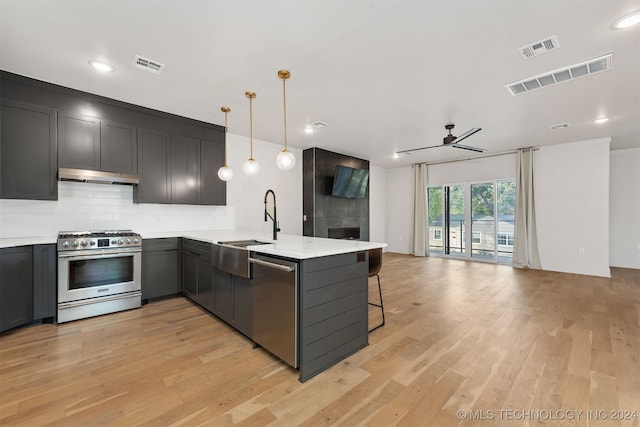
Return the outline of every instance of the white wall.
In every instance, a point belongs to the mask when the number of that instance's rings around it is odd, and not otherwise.
[[[388,246],[386,251],[409,254],[413,252],[413,186],[414,184],[413,167],[407,166],[396,168],[388,169],[386,173],[387,179],[387,194],[386,229]]]
[[[610,266],[640,269],[640,148],[634,149],[618,150],[610,152],[610,215]]]
[[[260,166],[260,172],[254,176],[246,176],[242,170],[242,166],[249,157],[250,153],[249,139],[245,137],[227,133],[228,164],[234,170],[234,177],[227,185],[227,205],[234,209],[235,229],[270,232],[272,228],[272,221],[264,222],[264,197],[267,190],[271,189],[275,192],[277,201],[277,217],[282,233],[297,235],[302,235],[302,151],[291,147],[288,148],[296,156],[296,163],[293,169],[284,172],[278,169],[276,163],[276,157],[283,147],[272,143],[253,139],[253,156]]]
[[[546,270],[610,277],[609,264],[609,146],[610,138],[543,147],[534,153],[534,184],[539,250],[542,268]]]
[[[387,242],[386,227],[387,195],[387,169],[370,164],[369,192],[370,242]]]
[[[511,179],[516,177],[516,154],[507,154],[498,156],[482,158],[457,162],[437,164],[428,166],[428,185],[440,185],[489,180],[506,179]]]

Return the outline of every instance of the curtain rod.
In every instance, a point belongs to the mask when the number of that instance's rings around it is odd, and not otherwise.
[[[472,160],[487,158],[491,157],[500,156],[511,154],[516,154],[519,150],[524,149],[533,149],[533,151],[539,150],[539,147],[525,147],[519,149],[484,155],[459,159],[438,161],[434,162],[424,162],[416,163],[411,166],[414,166],[424,164],[428,166],[433,165],[443,164],[457,162]]]

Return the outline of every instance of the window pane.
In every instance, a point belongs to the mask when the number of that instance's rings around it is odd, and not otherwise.
[[[442,187],[433,187],[427,189],[428,203],[428,224],[429,246],[429,254],[442,255],[443,253],[443,241],[442,237],[443,217],[443,192]]]
[[[497,205],[498,227],[497,231],[499,236],[497,249],[499,262],[511,263],[512,259],[514,240],[514,226],[515,208],[516,186],[515,180],[499,181],[497,184]],[[504,236],[504,239],[500,239],[500,236]]]
[[[464,204],[464,186],[462,185],[448,186],[449,192],[449,249],[448,253],[452,255],[465,255],[465,246],[464,229],[465,225]]]
[[[493,183],[471,184],[472,247],[471,254],[472,257],[494,260],[495,256],[495,243],[494,239],[495,231],[494,224],[495,218],[494,214],[495,208],[494,187]]]

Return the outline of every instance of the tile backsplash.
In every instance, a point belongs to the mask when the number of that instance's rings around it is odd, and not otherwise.
[[[133,204],[133,186],[67,182],[58,182],[58,201],[14,200],[0,199],[0,238],[25,237],[33,237],[55,235],[60,231],[99,230],[110,229],[131,229],[139,233],[167,231],[234,229],[234,208],[226,206],[211,206],[140,204]]]

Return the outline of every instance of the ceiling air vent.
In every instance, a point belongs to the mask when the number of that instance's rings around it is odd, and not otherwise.
[[[556,130],[565,129],[569,127],[570,126],[569,123],[559,123],[561,124],[557,124],[549,126],[550,129],[552,130]]]
[[[518,49],[521,56],[526,59],[548,52],[559,47],[557,36],[551,36],[551,37],[529,44],[531,45],[524,46]]]
[[[328,124],[324,122],[320,121],[315,121],[311,123],[310,124],[310,125],[316,128],[323,128],[327,126],[328,126]]]
[[[505,85],[505,88],[514,96],[537,89],[551,86],[568,81],[610,70],[612,66],[612,53],[583,62],[565,67]]]
[[[157,61],[146,58],[139,55],[135,55],[132,65],[138,68],[155,73],[155,74],[159,74],[165,66],[165,65]]]

